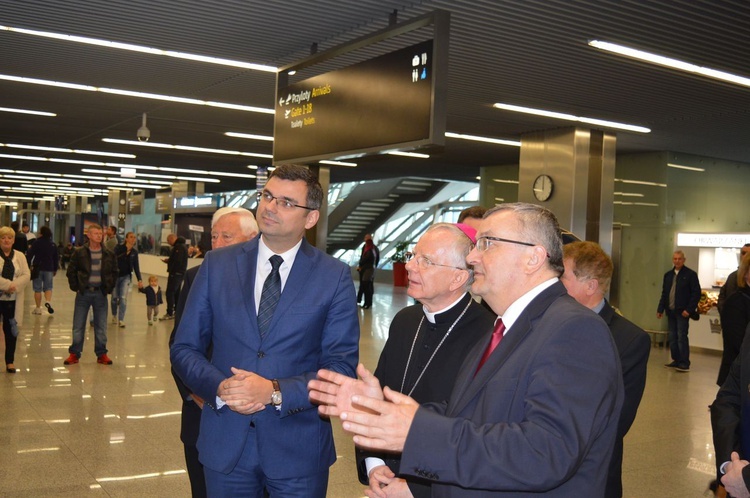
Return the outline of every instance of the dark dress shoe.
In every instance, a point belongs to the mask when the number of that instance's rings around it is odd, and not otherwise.
[[[8,365],[6,365],[6,372],[9,373],[16,373],[16,368],[12,366]]]

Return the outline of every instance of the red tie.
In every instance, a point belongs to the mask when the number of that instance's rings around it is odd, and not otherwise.
[[[490,342],[484,352],[481,358],[476,371],[475,374],[479,371],[494,350],[499,344],[503,338],[503,334],[505,330],[505,327],[500,316],[496,321],[494,329],[491,338]]]

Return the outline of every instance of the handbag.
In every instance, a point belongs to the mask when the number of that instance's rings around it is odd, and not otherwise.
[[[40,274],[40,265],[36,264],[32,264],[31,269],[31,277],[30,275],[31,280],[34,280],[38,278]]]

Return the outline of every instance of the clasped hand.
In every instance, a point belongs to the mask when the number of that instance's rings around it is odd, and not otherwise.
[[[419,405],[414,399],[387,388],[381,390],[379,381],[360,363],[356,369],[360,379],[356,379],[328,370],[319,370],[317,379],[308,382],[308,390],[311,401],[319,405],[319,414],[327,416],[337,416],[341,418],[343,430],[354,434],[354,443],[367,448],[398,452],[402,451],[410,427]]]
[[[270,381],[252,372],[232,367],[231,369],[233,376],[226,379],[220,383],[217,393],[221,400],[225,402],[230,409],[244,415],[249,415],[255,413],[264,409],[269,400],[272,389],[272,385]]]
[[[732,497],[739,498],[746,498],[750,497],[750,491],[746,485],[743,476],[743,468],[748,465],[748,461],[740,459],[738,452],[732,452],[730,463],[725,470],[726,474],[721,479],[722,484],[724,485],[727,491]]]

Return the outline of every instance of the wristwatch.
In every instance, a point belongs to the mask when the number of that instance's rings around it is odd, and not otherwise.
[[[273,379],[271,380],[273,388],[273,391],[271,395],[271,404],[275,407],[279,407],[282,403],[282,395],[278,381],[279,380]]]

